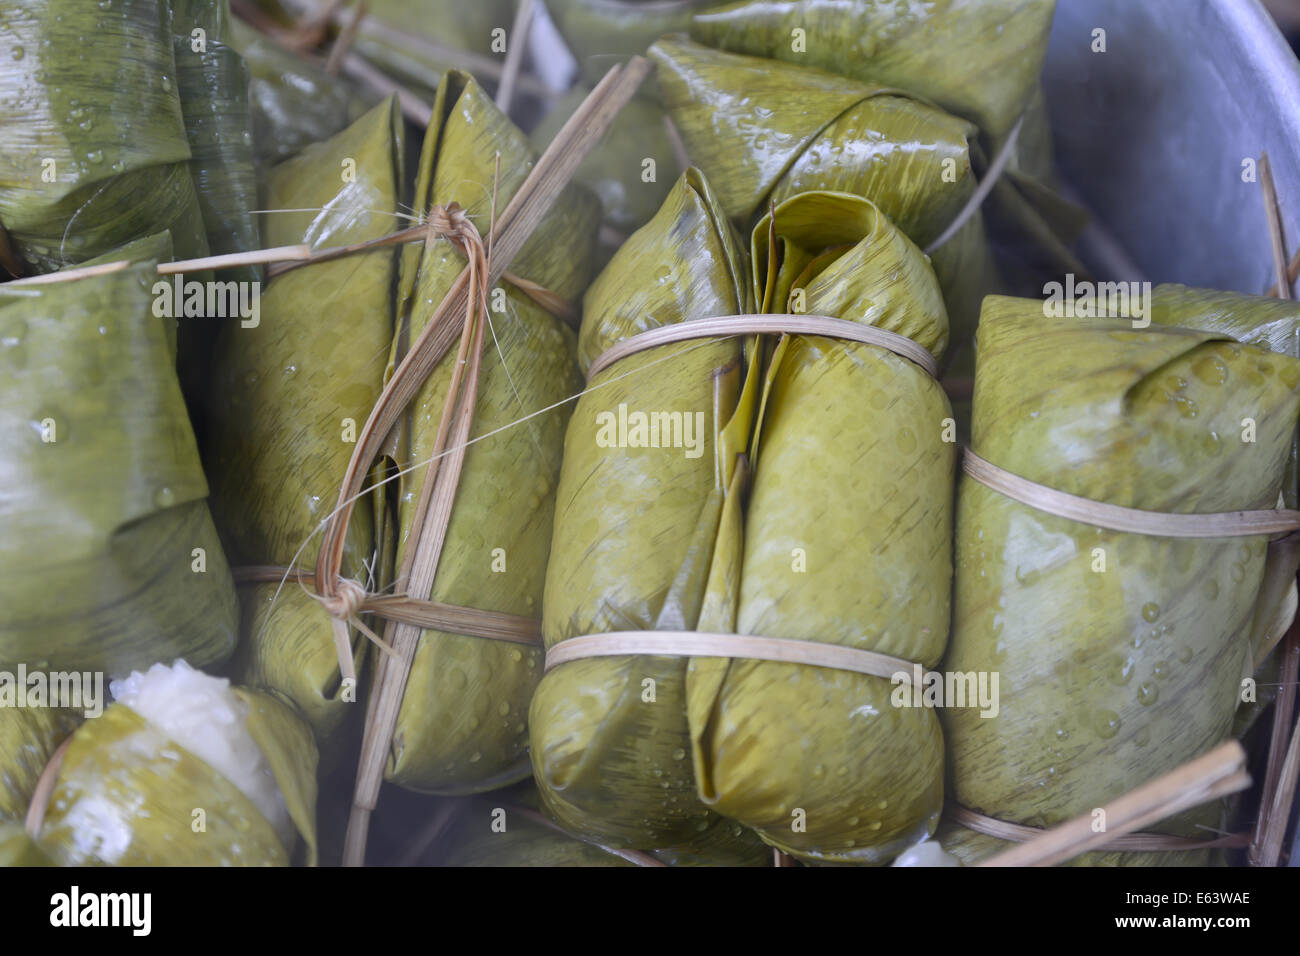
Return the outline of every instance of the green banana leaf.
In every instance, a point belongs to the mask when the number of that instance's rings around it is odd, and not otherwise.
[[[1300,359],[1300,306],[1293,301],[1168,284],[1156,286],[1152,297],[1151,322],[1161,326],[1179,326],[1227,334],[1241,342]],[[1287,591],[1294,581],[1300,564],[1300,550],[1286,547],[1269,558],[1270,565],[1257,607],[1255,626],[1252,630],[1252,642],[1258,651],[1273,634],[1285,629],[1288,622],[1278,620],[1280,613],[1285,613]],[[1300,443],[1293,435],[1288,466],[1282,486],[1283,504],[1290,509],[1300,508],[1300,495],[1297,483],[1300,472]]]
[[[249,97],[250,73],[242,57],[229,45],[230,21],[229,0],[173,0],[172,34],[182,111],[191,152],[190,166],[205,226],[209,251],[214,255],[242,252],[261,248],[260,230],[251,210],[257,208],[257,190]],[[250,266],[225,272],[225,277],[249,282],[258,279],[260,270]]]
[[[1001,698],[997,719],[983,719],[975,709],[944,710],[953,795],[958,804],[1006,821],[1046,827],[1090,811],[1197,756],[1227,737],[1252,655],[1249,637],[1264,566],[1265,538],[1174,539],[1106,531],[1039,512],[963,477],[958,506],[953,632],[945,670],[1000,674]],[[1300,407],[1300,360],[1232,342],[1219,333],[1164,327],[1134,330],[1132,322],[1044,318],[1042,301],[990,297],[985,301],[978,339],[972,448],[999,467],[1063,492],[1137,509],[1205,513],[1276,507]],[[1204,837],[1194,815],[1153,827],[1158,831]],[[1242,441],[1247,418],[1256,422],[1255,441]]]
[[[65,267],[64,271],[116,262],[124,261],[135,264],[147,262],[154,263],[170,261],[175,257],[170,232],[164,231],[134,240],[123,245],[77,265]],[[176,361],[178,349],[178,321],[165,316],[163,323],[173,365]]]
[[[81,723],[81,714],[68,709],[49,707],[24,707],[0,706],[0,821],[10,820],[21,822],[25,816],[38,779],[55,750]]]
[[[580,389],[572,330],[508,282],[493,289],[473,429],[433,589],[430,600],[536,618],[540,613],[568,398]],[[420,638],[399,714],[386,777],[406,788],[433,793],[475,792],[503,785],[528,775],[526,708],[541,671],[540,648],[427,629]],[[495,185],[498,215],[523,182],[536,159],[523,133],[498,111],[479,84],[469,75],[450,71],[438,86],[434,117],[423,146],[415,198],[416,209],[459,202],[485,237],[489,232],[495,171],[500,157],[500,179]],[[509,268],[513,273],[575,302],[589,281],[600,211],[597,199],[577,184],[569,184]],[[456,357],[454,348],[435,370],[408,409],[401,428],[400,466],[414,469],[402,477],[398,511],[399,561],[408,540],[419,484],[427,469],[413,466],[429,460]],[[403,300],[409,308],[397,339],[397,356],[420,332],[463,268],[466,260],[446,239],[438,238],[404,261]]]
[[[393,295],[398,256],[392,246],[290,271],[272,280],[261,300],[259,325],[249,329],[233,322],[223,330],[214,360],[213,433],[207,456],[217,522],[239,563],[313,566],[320,547],[319,525],[337,504],[338,491],[358,434],[380,393],[392,333]],[[338,134],[276,167],[269,182],[270,209],[310,210],[269,215],[265,234],[272,245],[304,242],[314,247],[339,246],[384,236],[405,225],[396,218],[402,189],[402,124],[393,97]],[[241,682],[278,691],[300,708],[325,748],[354,707],[358,693],[342,685],[330,617],[302,586],[293,581],[249,587],[242,592],[244,641],[237,669]],[[374,516],[368,499],[359,501],[347,534],[343,573],[374,586]],[[358,664],[365,652],[356,646]]]
[[[618,232],[630,232],[644,225],[661,206],[670,188],[682,171],[667,135],[663,134],[665,115],[663,107],[643,98],[634,98],[622,108],[605,137],[580,166],[574,178],[589,187],[601,200],[604,210],[604,221]],[[538,151],[544,150],[590,92],[590,88],[580,85],[558,103],[531,134],[531,142]]]
[[[255,156],[259,165],[270,166],[294,156],[306,146],[326,140],[355,122],[373,105],[373,97],[368,97],[347,81],[326,72],[315,64],[284,49],[241,21],[235,20],[231,30],[231,44],[242,56],[250,73],[249,101]]]
[[[141,237],[77,265],[66,267],[63,271],[79,270],[92,266],[125,261],[134,264],[145,262],[156,263],[169,261],[173,253],[172,236],[165,230],[154,234]],[[174,338],[175,320],[163,322]]]
[[[9,821],[0,820],[0,867],[43,867],[54,866],[53,862],[26,833],[21,823]]]
[[[353,45],[355,50],[402,85],[420,94],[432,96],[446,70],[465,66],[463,52],[502,62],[510,43],[526,41],[511,36],[515,4],[510,0],[479,0],[468,4],[461,0],[372,0],[367,16],[362,20]]]
[[[912,363],[876,346],[799,335],[782,341],[768,362],[753,489],[748,502],[736,608],[725,630],[840,644],[885,653],[931,667],[939,661],[947,638],[954,444],[943,440],[942,423],[952,415],[944,392],[931,377]],[[687,676],[689,716],[699,793],[716,810],[757,830],[769,842],[806,860],[885,863],[933,830],[942,803],[943,745],[934,713],[891,705],[892,684],[883,678],[775,662],[696,658]],[[752,233],[756,299],[766,313],[791,310],[784,290],[804,291],[807,311],[857,321],[906,336],[939,356],[947,340],[947,321],[936,280],[923,255],[868,201],[844,194],[803,193],[780,204]],[[806,828],[791,827],[795,808],[806,811]],[[768,243],[773,217],[776,248]]]
[[[167,229],[182,259],[207,254],[205,230],[189,169],[191,155],[183,120],[166,7],[155,0],[120,0],[106,7],[75,0],[13,0],[0,15],[0,126],[8,131],[0,150],[0,220],[18,252],[35,271],[49,271],[91,258],[141,236]]]
[[[248,105],[249,73],[244,61],[227,43],[231,18],[227,0],[171,0],[171,34],[185,129],[192,153],[189,166],[205,228],[208,251],[214,255],[245,252],[261,248],[260,230],[253,210],[258,207],[251,118]],[[200,441],[205,441],[209,413],[202,400],[211,392],[211,357],[223,315],[183,316],[179,326],[178,370]],[[250,265],[219,270],[214,277],[217,281],[254,282],[261,280],[261,267]]]
[[[538,812],[539,802],[535,788],[530,785],[460,801],[451,823],[435,848],[434,863],[442,866],[573,867],[577,866],[624,867],[639,865],[621,856],[612,848],[575,838],[540,814],[541,820],[526,811]],[[771,866],[771,850],[750,831],[746,840],[690,853],[678,851],[650,851],[650,855],[669,866]],[[734,836],[744,836],[738,824],[731,827]]]
[[[844,3],[839,0],[745,0],[694,17],[691,37],[718,49],[815,67],[864,82],[898,87],[979,125],[985,156],[997,154],[1019,116],[1025,119],[1009,164],[988,203],[989,224],[1010,274],[1036,288],[1048,276],[1062,272],[1087,273],[1068,248],[1088,221],[1086,212],[1060,196],[1052,155],[1051,137],[1040,81],[1056,0],[949,0],[907,5],[881,0]]]
[[[922,4],[900,4],[891,0],[744,0],[696,15],[690,26],[692,38],[718,49],[816,67],[866,82],[899,87],[931,100],[951,112],[975,122],[1000,143],[1025,108],[1040,80],[1056,0],[939,0]]]
[[[1139,328],[1149,322],[1158,327],[1182,327],[1225,334],[1245,343],[1300,358],[1300,307],[1290,301],[1223,291],[1191,288],[1173,284],[1161,284],[1151,293],[1146,316],[1134,319]],[[1300,563],[1300,551],[1285,547],[1269,557],[1270,567],[1260,594],[1252,636],[1252,644],[1260,651],[1268,638],[1284,629],[1290,621],[1279,619],[1287,610],[1287,595]],[[1097,287],[1098,300],[1091,311],[1105,312],[1124,304],[1124,298],[1111,298],[1123,291],[1132,307],[1140,304],[1126,285],[1110,286],[1103,284]],[[1282,488],[1284,506],[1289,508],[1297,507],[1297,442],[1293,439],[1289,462]]]
[[[0,293],[0,392],[7,396],[0,414],[5,482],[9,489],[0,518],[0,663],[119,673],[181,656],[201,667],[226,659],[235,647],[237,606],[230,575],[206,502],[208,490],[172,362],[171,321],[155,315],[156,262],[146,261],[113,273],[43,286],[5,285]]]
[[[548,648],[572,636],[631,629],[695,629],[725,489],[718,438],[739,404],[742,344],[723,338],[644,351],[597,375],[577,403],[567,432],[542,614],[543,634]],[[644,849],[687,846],[729,826],[696,797],[685,703],[687,659],[633,656],[581,659],[545,674],[533,698],[529,715],[533,769],[546,810],[570,833],[612,846]],[[586,294],[579,353],[584,368],[610,345],[648,329],[706,317],[752,312],[749,272],[742,249],[702,174],[688,169],[651,222],[628,239]],[[631,409],[706,413],[707,453],[690,458],[679,449],[607,449],[596,444],[597,415],[623,405]]]
[[[543,621],[548,647],[574,636],[614,630],[698,629],[845,643],[934,664],[946,638],[953,449],[940,438],[948,402],[935,382],[908,362],[873,346],[796,336],[782,340],[768,359],[753,343],[717,340],[651,349],[598,374],[580,400],[567,439]],[[846,672],[746,660],[616,657],[579,660],[545,675],[532,706],[534,767],[543,799],[566,829],[616,845],[644,848],[688,845],[717,826],[710,809],[757,831],[765,841],[811,861],[883,862],[933,829],[942,800],[942,745],[935,715],[889,707],[889,682]],[[904,334],[940,355],[948,337],[940,289],[924,257],[870,202],[848,194],[801,193],[776,207],[774,247],[764,219],[753,232],[753,280],[700,173],[690,170],[652,223],[632,237],[593,285],[586,299],[581,352],[585,364],[613,343],[648,328],[752,308],[785,313],[792,303]],[[607,450],[599,436],[600,411],[623,407],[638,410],[712,409],[715,456],[690,457],[675,449]],[[747,514],[741,512],[744,471],[736,456],[745,451],[755,473]],[[867,622],[883,618],[906,624],[866,634]],[[828,421],[825,408],[862,410]],[[792,827],[792,815],[806,816],[806,827]]]
[[[244,731],[263,752],[295,832],[281,832],[234,782],[130,707],[118,702],[78,730],[65,753],[38,839],[39,848],[62,865],[171,866],[290,865],[298,839],[303,842],[305,863],[315,865],[316,752],[311,731],[294,708],[268,693],[239,688],[233,691],[246,709]]]
[[[729,216],[745,229],[771,205],[800,192],[823,189],[853,193],[871,199],[915,244],[924,247],[942,233],[958,215],[974,191],[969,141],[976,131],[972,125],[902,91],[859,83],[812,68],[716,51],[677,37],[661,39],[650,49],[667,106],[692,160],[709,178]],[[934,267],[945,293],[955,344],[970,337],[978,317],[978,302],[999,282],[979,211],[934,255]]]
[[[635,55],[643,54],[654,41],[663,35],[686,30],[696,13],[718,5],[724,0],[593,0],[549,0],[547,7],[567,45],[578,61],[584,78],[589,83],[596,83],[616,63]]]
[[[1195,288],[1174,284],[1162,284],[1155,287],[1151,301],[1151,321],[1160,326],[1178,326],[1227,334],[1241,342],[1300,359],[1300,305],[1293,301],[1231,292]],[[1297,488],[1296,451],[1293,443],[1292,462],[1282,488],[1287,509],[1300,507],[1300,493]]]

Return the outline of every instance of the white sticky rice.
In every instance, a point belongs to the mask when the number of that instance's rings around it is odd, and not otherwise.
[[[250,800],[282,836],[293,831],[284,800],[264,754],[247,730],[248,705],[234,694],[227,679],[210,676],[179,660],[172,666],[154,664],[146,673],[135,672],[109,686],[117,704],[128,707],[147,721],[152,727],[226,777]]]

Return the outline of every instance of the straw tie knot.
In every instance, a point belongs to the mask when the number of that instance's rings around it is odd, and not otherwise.
[[[340,578],[336,580],[335,595],[316,595],[317,599],[330,616],[343,621],[349,621],[359,613],[368,596],[366,590],[358,582],[345,578]]]
[[[481,243],[481,238],[476,228],[463,207],[455,202],[446,205],[436,204],[431,207],[427,221],[431,236],[443,236],[467,251],[471,244]]]

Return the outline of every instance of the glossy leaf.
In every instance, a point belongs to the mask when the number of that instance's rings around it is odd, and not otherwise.
[[[167,8],[156,0],[123,0],[103,7],[74,0],[13,0],[0,15],[0,126],[7,131],[0,153],[0,219],[18,251],[36,271],[49,271],[94,257],[133,239],[167,229],[181,258],[207,254],[205,231],[188,165],[191,157],[181,110]]]
[[[922,247],[939,237],[965,206],[975,187],[969,144],[974,126],[900,90],[857,82],[812,68],[716,51],[672,36],[651,47],[665,101],[693,162],[708,176],[729,216],[745,229],[772,204],[804,191],[829,190],[853,193],[871,200],[915,243]],[[935,254],[934,261],[952,320],[954,340],[964,340],[973,332],[980,298],[998,281],[979,212]]]
[[[266,695],[237,688],[236,693],[248,708],[245,719],[248,730],[263,749],[297,832],[278,830],[233,782],[124,704],[115,704],[77,731],[63,757],[38,841],[40,848],[63,865],[174,866],[289,865],[297,838],[307,842],[309,863],[314,859],[315,750],[308,727],[291,707]]]
[[[0,464],[7,493],[0,515],[0,662],[42,664],[54,669],[101,670],[114,675],[180,657],[199,667],[223,661],[234,649],[236,605],[228,567],[207,507],[208,488],[175,374],[168,319],[155,314],[156,263],[147,260],[118,272],[43,286],[7,286],[0,296],[0,392],[7,397],[0,409]]]
[[[225,326],[214,361],[213,435],[207,459],[214,490],[214,509],[221,529],[241,563],[313,566],[319,547],[318,525],[337,503],[339,487],[359,434],[380,392],[392,329],[393,297],[398,255],[393,246],[287,272],[271,281],[261,299],[259,325],[249,328],[234,320]],[[303,243],[316,247],[344,245],[382,236],[400,229],[402,130],[395,100],[390,99],[326,142],[311,147],[276,168],[269,183],[271,208],[312,211],[269,215],[265,234],[272,245]],[[360,690],[342,688],[329,616],[295,581],[243,588],[245,644],[240,655],[241,681],[278,690],[302,710],[324,746],[356,705]],[[361,500],[349,527],[343,574],[368,582],[367,562],[373,562],[374,517],[368,500]]]
[[[998,719],[983,719],[976,709],[949,708],[942,713],[948,740],[953,794],[966,807],[1013,822],[1046,827],[1087,812],[1202,753],[1228,734],[1252,652],[1249,636],[1264,565],[1265,539],[1175,539],[1102,530],[1039,512],[963,477],[960,487],[953,636],[945,670],[1000,674],[1001,698]],[[1300,413],[1300,361],[1225,340],[1222,334],[1175,328],[1134,329],[1130,321],[1044,318],[1042,302],[991,297],[985,304],[978,338],[973,449],[1004,469],[1073,495],[1145,510],[1203,513],[1275,507]],[[1256,420],[1255,442],[1243,441],[1243,419]],[[1202,832],[1171,821],[1169,830],[1195,836]]]
[[[473,429],[433,589],[431,600],[530,617],[540,614],[563,432],[570,406],[563,402],[580,390],[572,330],[513,286],[504,281],[493,290]],[[528,774],[526,708],[541,671],[541,652],[534,647],[430,630],[421,636],[402,703],[387,772],[388,779],[410,789],[439,793],[474,792],[513,782]],[[490,231],[494,188],[498,215],[526,178],[536,158],[524,135],[496,108],[475,79],[453,71],[439,84],[434,121],[426,135],[417,182],[416,207],[460,203],[485,237]],[[589,192],[573,184],[566,188],[509,268],[514,273],[575,302],[589,280],[600,206]],[[439,365],[414,400],[401,427],[398,464],[412,470],[400,480],[398,559],[408,537],[418,491],[438,428],[455,359],[454,349]],[[416,337],[463,268],[466,259],[445,239],[437,238],[406,261],[402,289],[410,311],[397,339],[399,350]]]

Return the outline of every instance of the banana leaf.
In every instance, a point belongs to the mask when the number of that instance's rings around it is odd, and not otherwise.
[[[634,98],[622,108],[605,137],[580,166],[574,178],[588,187],[600,198],[604,209],[604,221],[618,232],[630,232],[644,225],[660,207],[681,171],[670,141],[664,133],[665,114],[662,107],[644,98]],[[589,93],[589,88],[580,85],[558,103],[531,134],[531,142],[538,151],[545,149]],[[647,160],[654,162],[652,168],[647,168]]]
[[[206,232],[206,242],[211,255],[238,253],[261,248],[260,230],[252,211],[258,207],[251,123],[248,100],[249,74],[242,57],[227,44],[231,17],[227,0],[173,0],[171,33],[186,134],[191,150],[190,170]],[[200,441],[205,441],[209,411],[202,401],[211,391],[211,357],[221,321],[229,316],[206,314],[182,317],[179,324],[179,373]],[[221,270],[212,276],[216,281],[257,282],[261,277],[261,267],[249,265]]]
[[[8,707],[0,707],[0,821],[10,820],[20,822],[24,819],[38,779],[55,750],[80,723],[81,715],[73,710],[51,707]]]
[[[1230,292],[1192,288],[1174,284],[1163,284],[1156,287],[1152,296],[1151,321],[1160,326],[1179,326],[1227,334],[1244,343],[1300,359],[1300,306],[1291,301]],[[1294,581],[1300,564],[1300,550],[1285,547],[1269,557],[1270,567],[1260,594],[1251,640],[1258,654],[1273,635],[1285,629],[1288,622],[1278,618],[1287,611],[1287,591]],[[1293,436],[1288,466],[1282,486],[1282,502],[1287,509],[1300,507],[1300,489],[1296,486],[1300,472],[1300,442]]]
[[[947,638],[954,445],[943,441],[941,423],[952,414],[937,382],[910,362],[875,346],[800,335],[783,340],[767,364],[753,488],[747,510],[737,603],[726,630],[839,644],[885,653],[931,667],[939,661]],[[688,702],[697,786],[707,805],[756,830],[770,843],[805,859],[822,862],[884,863],[934,830],[942,802],[943,748],[938,722],[932,711],[892,706],[893,684],[881,678],[795,664],[696,658],[687,676]],[[755,298],[766,312],[790,311],[787,295],[804,290],[807,310],[872,325],[910,338],[940,356],[947,340],[947,323],[939,288],[924,256],[869,202],[846,194],[804,193],[779,204],[753,231]],[[795,808],[806,811],[806,830],[791,827]]]
[[[1001,701],[997,719],[982,719],[976,710],[948,708],[942,715],[949,746],[952,794],[959,804],[1000,819],[1043,828],[1087,812],[1203,753],[1228,735],[1252,655],[1250,633],[1264,568],[1265,538],[1177,539],[1107,531],[1039,512],[963,477],[959,492],[953,632],[945,670],[1000,673]],[[1275,508],[1291,450],[1300,404],[1300,360],[1232,342],[1220,333],[1174,328],[1134,329],[1130,321],[1046,319],[1041,301],[991,297],[985,301],[978,339],[972,448],[999,467],[1061,491],[1132,508],[1189,514]],[[1194,814],[1153,827],[1156,831],[1204,837]],[[1125,862],[1168,862],[1166,856],[1129,855]],[[1247,418],[1256,422],[1255,441],[1242,441]]]
[[[1300,307],[1290,301],[1223,291],[1191,288],[1174,284],[1161,284],[1150,294],[1149,311],[1144,318],[1157,327],[1182,327],[1225,334],[1245,343],[1300,358]],[[1290,547],[1269,556],[1270,568],[1260,595],[1251,641],[1259,652],[1271,636],[1284,630],[1289,622],[1279,618],[1288,611],[1287,593],[1300,563],[1300,553]],[[1297,508],[1297,443],[1293,440],[1287,472],[1282,487],[1283,503],[1286,508]],[[1112,298],[1122,294],[1134,306],[1140,301],[1132,299],[1125,284],[1110,286],[1103,284],[1097,290],[1096,311],[1109,311],[1111,306],[1122,305],[1125,298]]]
[[[393,295],[398,257],[392,246],[293,270],[273,279],[261,300],[259,325],[249,329],[233,323],[223,330],[214,361],[213,433],[207,456],[217,522],[239,563],[312,566],[319,547],[318,527],[335,504],[357,435],[380,393],[392,333]],[[402,124],[392,97],[339,134],[276,167],[269,182],[270,208],[312,211],[276,213],[267,218],[267,240],[274,245],[302,242],[317,247],[345,245],[387,235],[404,225],[396,218],[402,187]],[[276,690],[299,706],[323,746],[332,741],[358,695],[342,685],[330,616],[292,579],[283,585],[255,585],[242,592],[244,641],[237,664],[240,681]],[[374,585],[374,515],[368,498],[359,501],[346,541],[344,574]]]
[[[295,709],[274,695],[245,688],[228,689],[231,713],[190,713],[200,733],[228,734],[228,750],[255,748],[259,760],[253,772],[271,777],[254,793],[212,762],[177,740],[173,730],[120,701],[108,708],[102,716],[81,725],[64,754],[37,843],[62,866],[289,865],[300,842],[303,862],[314,866],[316,855],[315,814],[317,756],[310,729]],[[267,817],[268,802],[276,811]]]
[[[739,403],[742,345],[733,338],[646,350],[595,376],[576,405],[566,438],[542,615],[543,635],[548,648],[572,636],[631,629],[695,629],[699,618],[712,543],[724,495],[718,438]],[[696,797],[685,703],[687,659],[634,656],[585,659],[546,673],[533,698],[529,715],[534,775],[546,810],[570,833],[619,848],[687,847],[729,826]],[[706,317],[752,312],[748,269],[743,251],[702,175],[692,168],[678,180],[657,215],[623,245],[586,294],[579,353],[583,368],[612,344],[648,329]],[[690,458],[679,449],[605,449],[596,444],[596,415],[623,405],[633,409],[706,413],[709,453]],[[655,702],[642,701],[648,686]]]
[[[315,64],[284,49],[241,21],[235,20],[231,30],[231,44],[242,56],[250,73],[249,104],[255,153],[258,165],[271,166],[290,158],[309,145],[326,140],[356,122],[374,103],[347,81],[326,72]]]
[[[214,255],[242,252],[261,248],[260,232],[252,210],[258,207],[249,95],[250,73],[242,57],[229,45],[230,21],[229,0],[173,0],[173,43],[182,109],[191,155],[190,166],[205,226],[209,251]],[[260,277],[260,269],[249,266],[225,272],[225,278],[252,282]]]
[[[928,424],[946,418],[946,401],[937,385],[905,361],[872,347],[798,336],[783,341],[765,362],[756,346],[723,339],[648,350],[598,374],[577,406],[567,441],[543,620],[548,647],[574,636],[613,630],[699,629],[845,643],[930,662],[938,660],[946,635],[952,450]],[[689,845],[717,826],[711,809],[757,831],[765,841],[812,861],[883,862],[933,829],[942,797],[942,747],[935,717],[883,706],[891,687],[880,679],[801,666],[742,660],[614,657],[568,663],[544,677],[532,706],[534,768],[546,806],[568,830],[618,845],[645,848]],[[803,290],[808,309],[895,330],[940,353],[948,336],[942,298],[924,258],[870,202],[846,194],[804,193],[776,207],[774,248],[764,219],[754,230],[754,288],[720,211],[698,172],[688,171],[656,218],[621,249],[586,297],[581,353],[585,362],[614,342],[648,328],[751,308],[784,313],[795,290]],[[712,409],[715,457],[654,449],[608,451],[598,437],[599,411],[618,409]],[[798,548],[832,557],[792,587],[792,561]],[[906,627],[864,635],[882,605],[909,619]],[[747,449],[756,474],[747,515],[740,512],[743,471],[736,456]],[[818,437],[819,416],[840,405],[866,411],[820,426],[836,439]],[[874,509],[861,503],[888,480],[893,491]],[[908,512],[913,539],[902,554],[895,539]],[[790,826],[797,809],[807,811],[807,832]],[[763,412],[754,425],[761,371]],[[876,441],[887,426],[894,443]]]
[[[481,867],[485,866],[538,867],[573,866],[624,867],[639,865],[619,855],[614,849],[576,838],[540,814],[536,817],[518,809],[538,811],[538,796],[531,785],[460,801],[450,826],[436,847],[435,865]],[[750,831],[746,840],[689,853],[678,851],[650,851],[650,855],[669,866],[771,866],[771,850]],[[730,826],[732,836],[746,836],[738,825]]]
[[[189,169],[190,153],[183,120],[166,7],[155,0],[122,0],[106,6],[71,0],[13,0],[0,15],[0,126],[8,131],[0,150],[0,219],[16,250],[34,270],[43,272],[88,259],[136,238],[167,229],[182,259],[207,254],[204,226]]]
[[[1300,305],[1293,301],[1231,292],[1193,288],[1176,284],[1162,284],[1155,287],[1151,301],[1151,321],[1158,326],[1176,326],[1226,334],[1246,344],[1300,359]],[[1300,495],[1297,488],[1296,450],[1293,442],[1291,462],[1282,490],[1286,508],[1300,508]]]
[[[816,67],[866,82],[895,86],[931,100],[951,112],[975,122],[1000,143],[1025,108],[1040,80],[1056,0],[940,0],[923,4],[900,4],[890,0],[744,0],[694,16],[690,29],[693,39],[718,49]]]
[[[366,17],[362,20],[353,44],[355,50],[399,83],[420,94],[432,96],[446,70],[466,66],[465,52],[501,63],[510,44],[527,40],[511,36],[514,14],[513,0],[481,0],[468,4],[460,0],[372,0]]]
[[[168,323],[154,315],[156,262],[146,261],[113,273],[43,286],[6,285],[0,293],[0,392],[7,396],[0,414],[3,481],[8,490],[0,515],[0,663],[117,673],[182,656],[202,667],[226,659],[235,647],[237,606],[229,570],[206,503],[208,489],[172,363]]]
[[[718,49],[816,67],[864,82],[899,87],[977,125],[983,132],[983,154],[992,157],[1002,148],[1012,127],[1023,114],[1024,122],[1009,163],[988,204],[989,223],[1012,275],[1038,288],[1047,276],[1063,271],[1087,274],[1068,248],[1087,222],[1086,212],[1058,195],[1050,132],[1040,81],[1056,0],[948,0],[907,6],[886,0],[867,0],[848,4],[833,0],[744,0],[694,17],[691,27],[692,38]]]
[[[21,823],[9,821],[0,820],[0,867],[46,867],[54,865],[52,860],[35,844],[25,831]]]
[[[472,434],[434,584],[430,600],[536,618],[540,613],[564,429],[570,407],[562,402],[580,389],[572,330],[514,286],[504,281],[493,291]],[[421,792],[460,793],[486,790],[527,776],[527,705],[542,668],[539,648],[426,629],[419,641],[399,714],[386,774],[388,780]],[[438,86],[433,121],[424,141],[415,196],[416,209],[459,202],[485,237],[490,229],[495,170],[500,156],[500,178],[495,187],[498,214],[524,181],[536,159],[523,133],[498,111],[479,84],[469,75],[450,71]],[[598,199],[573,183],[565,189],[509,268],[569,301],[576,301],[589,281],[600,211]],[[464,257],[441,237],[404,262],[403,301],[410,307],[397,339],[396,359],[422,329],[465,265]],[[456,357],[453,349],[434,371],[409,408],[402,426],[398,462],[405,469],[429,460]],[[399,559],[407,542],[420,481],[426,469],[420,467],[403,476],[398,507]]]
[[[170,232],[164,231],[130,241],[123,245],[77,265],[65,267],[64,271],[122,261],[133,263],[154,263],[170,261],[174,258],[174,251]],[[163,324],[172,361],[176,362],[178,349],[178,321],[169,317],[163,317]]]
[[[663,35],[686,30],[696,13],[718,5],[724,0],[588,0],[549,0],[547,7],[567,45],[578,61],[585,80],[594,84],[617,62],[645,52],[654,41]]]
[[[771,205],[800,192],[825,189],[867,197],[918,246],[924,247],[950,226],[974,191],[969,142],[976,127],[902,91],[859,83],[812,68],[716,51],[680,38],[665,38],[650,48],[665,101],[692,160],[708,176],[729,216],[745,229]],[[950,314],[954,343],[969,338],[978,317],[978,302],[998,281],[979,211],[935,254],[934,261]]]

